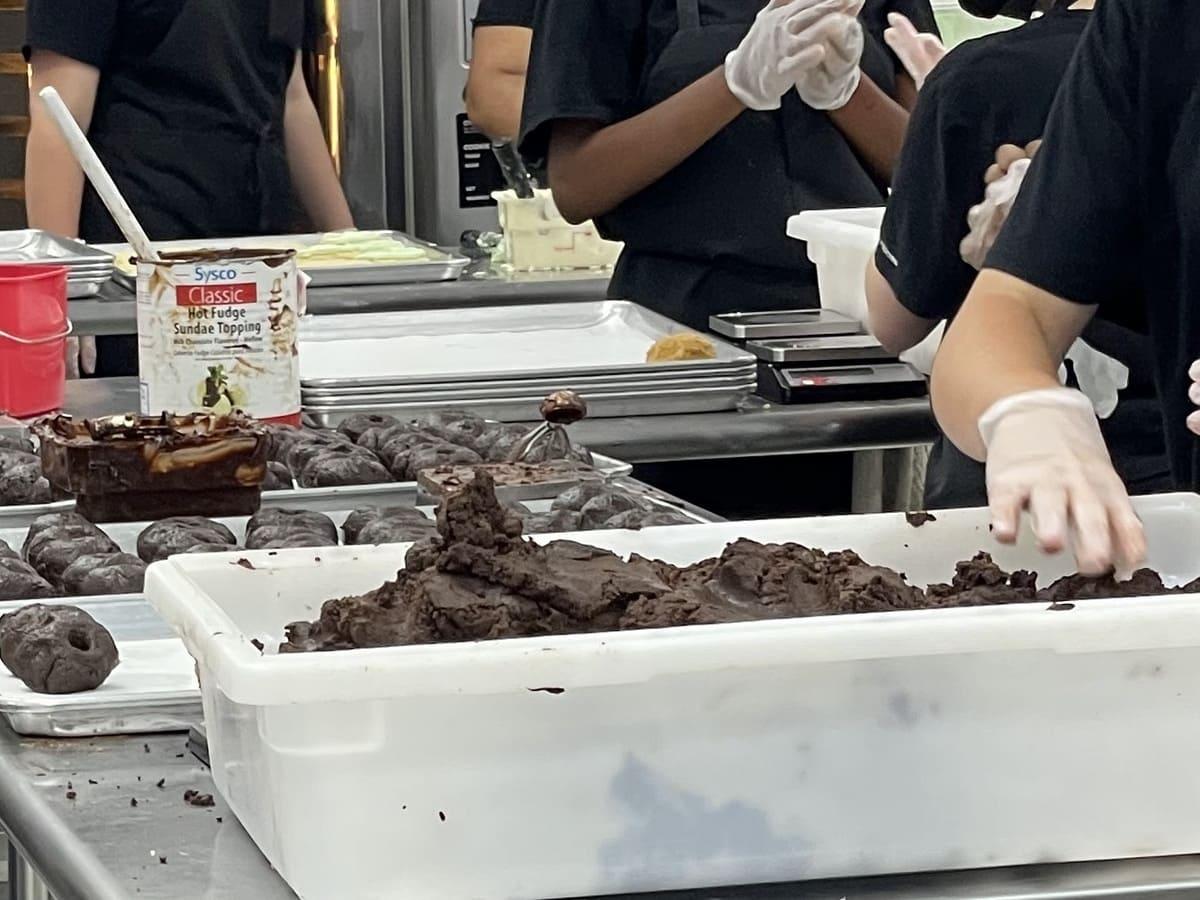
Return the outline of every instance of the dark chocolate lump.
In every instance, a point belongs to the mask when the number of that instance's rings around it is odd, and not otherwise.
[[[298,475],[300,486],[308,488],[372,484],[391,482],[392,477],[388,470],[370,451],[352,444],[330,447],[310,458]]]
[[[102,596],[124,594],[139,594],[143,592],[146,564],[137,557],[124,552],[102,555],[87,555],[78,557],[63,571],[62,582],[65,592],[71,596]]]
[[[290,490],[294,488],[293,478],[291,473],[285,464],[271,459],[267,464],[267,472],[261,489],[267,491]]]
[[[201,552],[218,552],[235,548],[238,542],[232,532],[225,525],[200,517],[172,517],[152,524],[139,535],[137,542],[138,556],[148,563],[157,562],[182,553],[197,552],[197,548],[205,548]]]
[[[12,601],[48,598],[58,596],[60,592],[28,564],[17,557],[8,555],[0,555],[0,601]],[[0,548],[8,549],[6,545],[0,542]]]
[[[332,520],[323,514],[309,511],[281,509],[267,509],[259,512],[248,523],[246,531],[246,549],[278,549],[288,547],[307,547],[338,546],[338,531]]]
[[[0,661],[29,688],[37,693],[64,694],[92,690],[102,685],[120,661],[118,651],[110,633],[86,612],[76,607],[34,604],[0,617]]]

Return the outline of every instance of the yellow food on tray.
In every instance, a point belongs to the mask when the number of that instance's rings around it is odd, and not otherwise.
[[[688,332],[668,336],[659,340],[652,346],[647,354],[646,361],[652,363],[716,359],[717,355],[716,345],[710,340],[699,334]]]

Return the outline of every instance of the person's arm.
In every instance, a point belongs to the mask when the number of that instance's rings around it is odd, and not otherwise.
[[[1061,387],[1057,371],[1068,350],[1095,313],[1095,307],[1066,301],[999,270],[984,270],[942,343],[933,372],[932,389],[935,413],[946,434],[963,451],[977,460],[985,460],[986,452],[978,427],[979,419],[996,401],[1027,391]]]
[[[290,172],[296,194],[317,230],[332,231],[354,228],[354,220],[325,142],[319,117],[304,80],[299,53],[287,90],[284,123],[286,153]]]
[[[68,237],[78,237],[84,176],[74,156],[37,95],[44,87],[51,86],[57,90],[85,133],[90,127],[100,76],[98,68],[50,51],[34,49],[31,56],[30,97],[30,128],[26,151],[25,186],[28,226]]]
[[[898,356],[914,347],[928,336],[941,320],[925,318],[912,313],[901,304],[891,286],[880,272],[876,263],[872,262],[868,267],[867,283],[868,322],[870,331],[888,352]]]
[[[608,126],[588,120],[557,120],[551,133],[548,173],[557,208],[569,222],[578,223],[602,215],[672,171],[746,109],[728,88],[723,68],[718,68],[654,107],[634,117]]]
[[[507,26],[482,26],[475,29],[473,57],[469,72],[465,96],[468,116],[473,123],[492,139],[510,141],[518,137],[533,29]]]
[[[890,97],[864,73],[857,88],[848,103],[839,109],[831,110],[827,113],[858,155],[877,177],[890,182],[903,142],[909,119],[909,111]]]

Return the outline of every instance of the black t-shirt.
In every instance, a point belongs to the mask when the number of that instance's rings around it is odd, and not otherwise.
[[[25,53],[27,60],[33,48],[52,51],[103,70],[149,56],[168,34],[174,21],[186,3],[201,0],[27,0]],[[270,44],[280,44],[293,49],[314,48],[323,31],[323,20],[314,0],[239,0],[246,3],[263,7],[266,25],[261,38]]]
[[[473,27],[498,26],[523,27],[532,28],[537,0],[480,0]]]
[[[1200,239],[1200,5],[1194,0],[1103,0],[1096,10],[1051,113],[1043,145],[1008,222],[987,262],[989,267],[1007,272],[1069,301],[1096,306],[1103,319],[1137,329],[1148,319],[1172,473],[1180,489],[1200,488],[1195,438],[1186,430],[1188,367],[1200,354],[1200,271],[1196,270]]]

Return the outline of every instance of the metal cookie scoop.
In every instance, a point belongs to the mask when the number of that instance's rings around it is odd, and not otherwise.
[[[582,454],[573,447],[566,427],[585,418],[588,411],[586,402],[574,391],[556,391],[547,396],[540,404],[539,410],[544,421],[514,446],[506,461],[512,463],[527,461],[537,452],[535,461],[557,459],[580,459]]]

